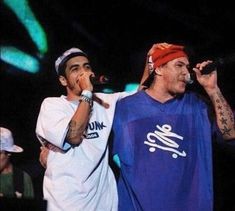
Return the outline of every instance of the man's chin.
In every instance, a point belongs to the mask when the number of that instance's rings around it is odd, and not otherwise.
[[[184,89],[183,87],[179,89],[178,88],[177,93],[178,95],[183,94],[185,91],[186,90],[184,86]]]

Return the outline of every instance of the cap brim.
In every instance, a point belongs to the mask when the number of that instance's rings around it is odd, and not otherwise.
[[[5,149],[1,149],[8,152],[18,153],[23,152],[23,148],[20,147],[16,145],[14,145],[10,148]]]

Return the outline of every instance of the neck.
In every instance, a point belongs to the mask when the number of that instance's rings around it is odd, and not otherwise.
[[[67,99],[68,101],[72,101],[79,100],[80,99],[80,95],[77,95],[75,94],[71,91],[67,91]]]
[[[13,172],[13,166],[10,162],[1,172],[1,174],[8,174]]]
[[[159,84],[154,84],[156,85],[151,85],[147,90],[146,88],[146,93],[153,98],[158,101],[162,103],[163,103],[175,97],[175,95],[170,94],[165,88],[160,86]]]

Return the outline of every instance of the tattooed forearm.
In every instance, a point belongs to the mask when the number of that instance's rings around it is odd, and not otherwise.
[[[76,122],[72,120],[71,120],[69,124],[69,126],[67,134],[67,138],[70,138],[68,139],[75,137],[77,133],[76,126]]]
[[[216,118],[218,126],[222,133],[224,138],[227,139],[234,138],[235,133],[235,129],[234,116],[232,110],[227,102],[220,91],[219,90],[212,96],[211,97],[212,103],[213,103],[216,114]]]
[[[71,120],[69,124],[68,133],[67,131],[67,136],[66,136],[68,140],[69,140],[74,144],[79,144],[81,142],[81,138],[84,130],[81,129],[80,124],[79,125],[76,121],[72,120]],[[76,140],[76,142],[75,142],[71,140]]]

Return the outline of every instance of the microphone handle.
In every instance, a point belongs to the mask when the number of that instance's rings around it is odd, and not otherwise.
[[[213,62],[209,64],[204,67],[201,72],[202,75],[207,74],[209,74],[215,70],[217,70],[217,68],[219,64],[218,62]]]
[[[221,59],[219,60],[218,60],[209,64],[206,66],[205,66],[201,72],[202,76],[203,75],[209,74],[215,70],[217,70],[219,66],[221,66],[223,64],[223,60]],[[189,76],[187,76],[186,80],[188,84],[192,84],[196,79],[196,75],[194,71],[190,73]]]

